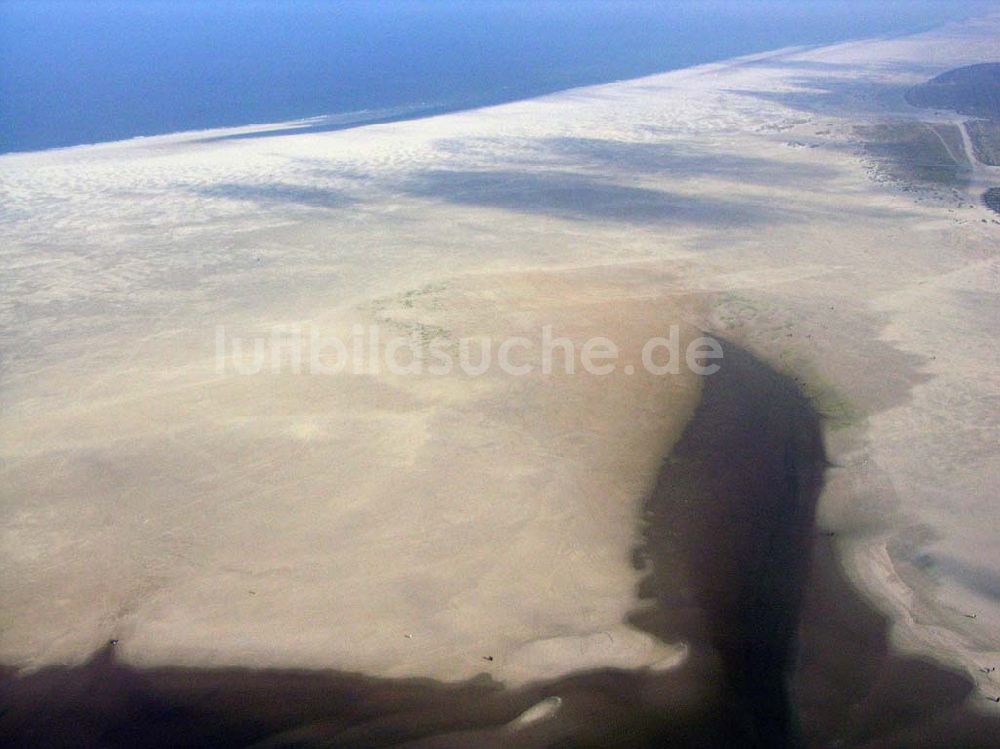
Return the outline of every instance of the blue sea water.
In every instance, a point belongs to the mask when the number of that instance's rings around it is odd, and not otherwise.
[[[0,152],[34,150],[171,132],[333,115],[350,124],[519,99],[575,86],[623,79],[791,45],[816,45],[855,37],[908,32],[998,7],[996,2],[937,0],[363,0],[335,2],[265,0],[0,0]]]

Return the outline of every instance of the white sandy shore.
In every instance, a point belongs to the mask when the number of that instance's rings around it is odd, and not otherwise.
[[[473,335],[537,337],[545,324],[578,341],[607,335],[634,361],[642,342],[678,323],[687,339],[704,326],[723,333],[804,379],[831,417],[829,437],[835,463],[821,509],[822,523],[837,532],[849,574],[895,620],[898,645],[965,666],[987,694],[1000,693],[1000,680],[977,669],[1000,660],[999,527],[994,503],[1000,488],[997,225],[971,194],[931,200],[872,181],[851,145],[855,125],[917,114],[898,98],[904,88],[946,69],[994,57],[1000,17],[908,37],[769,54],[464,113],[338,132],[203,142],[204,132],[2,157],[2,332],[0,661],[24,667],[78,660],[112,637],[132,662],[326,666],[383,674],[464,678],[484,670],[512,682],[593,665],[670,664],[679,652],[621,624],[637,600],[629,553],[635,541],[637,507],[664,454],[697,401],[699,380],[692,376],[463,376],[218,374],[215,361],[216,325],[230,336],[268,335],[277,326],[310,325],[347,336],[356,323],[450,341]]]

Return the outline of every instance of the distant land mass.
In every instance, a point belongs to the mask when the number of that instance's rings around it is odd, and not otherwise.
[[[909,90],[906,95],[906,100],[914,106],[925,108],[947,109],[971,116],[1000,120],[1000,62],[989,62],[957,68],[942,74],[923,84],[918,85]]]

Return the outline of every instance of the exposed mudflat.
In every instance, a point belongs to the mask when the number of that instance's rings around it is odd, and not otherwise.
[[[372,726],[406,737],[440,695],[459,695],[429,734],[518,723],[607,740],[622,725],[643,737],[720,727],[707,737],[793,735],[872,746],[896,736],[970,735],[999,708],[1000,615],[997,498],[1000,487],[998,218],[981,199],[997,169],[977,160],[964,114],[910,107],[904,93],[934,75],[995,56],[1000,18],[994,15],[910,37],[779,52],[446,116],[327,132],[219,140],[217,131],[0,157],[5,210],[0,231],[0,396],[0,662],[29,678],[5,687],[21,715],[59,678],[133,685],[125,691],[192,708],[190,724],[270,734],[333,715],[335,732],[357,725],[362,746]],[[331,371],[331,340],[373,328],[457,356],[465,339],[517,340],[517,363],[531,359],[547,329],[579,349],[597,337],[615,342],[621,356],[610,373],[417,373],[368,367]],[[657,376],[638,366],[645,342],[673,332],[683,348],[703,331],[721,335],[771,373],[747,436],[723,420],[727,463],[703,463],[708,448],[691,450],[695,408],[711,403],[710,382],[685,369]],[[819,416],[830,464],[815,510],[822,571],[804,572],[809,518],[767,488],[789,478],[773,447],[814,433],[782,398],[794,386]],[[867,153],[857,133],[899,124],[969,171],[963,181],[928,185],[885,176],[885,158]],[[299,684],[305,693],[364,693],[344,718],[341,700],[288,704]],[[817,594],[804,575],[852,585],[859,598]],[[261,684],[257,709],[234,707],[241,685]],[[770,529],[787,541],[762,558],[753,540]],[[87,661],[111,639],[118,665]],[[479,722],[472,698],[504,705]],[[832,634],[818,631],[843,611],[857,614]],[[589,714],[621,716],[620,722],[592,727]],[[759,695],[745,680],[769,668]],[[315,331],[321,366],[308,372]],[[684,486],[697,503],[672,506]],[[745,649],[759,630],[770,645]],[[751,611],[752,632],[732,617]],[[802,620],[799,659],[791,629]],[[254,709],[267,718],[240,729]],[[779,675],[795,676],[790,698]]]
[[[742,747],[984,746],[1000,727],[1000,720],[971,713],[963,704],[974,685],[960,673],[890,653],[886,621],[850,587],[839,570],[830,537],[814,528],[816,504],[827,466],[819,417],[794,383],[729,344],[721,371],[706,379],[703,397],[678,443],[665,460],[641,515],[641,542],[633,557],[644,573],[640,590],[643,605],[630,616],[631,623],[664,641],[686,643],[679,661],[649,670],[601,669],[508,690],[487,676],[451,686],[429,680],[391,680],[331,671],[167,668],[135,669],[115,662],[117,643],[108,645],[81,667],[47,669],[19,678],[11,672],[0,683],[0,738],[11,747],[447,746],[641,746]]]

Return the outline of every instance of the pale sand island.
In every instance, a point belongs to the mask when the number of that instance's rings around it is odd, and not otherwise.
[[[643,343],[676,325],[682,347],[705,331],[727,341],[727,356],[745,350],[799,386],[821,418],[829,465],[816,510],[816,558],[855,587],[858,608],[892,644],[885,656],[940,672],[969,726],[1000,717],[1000,448],[1000,223],[980,196],[1000,183],[1000,168],[979,162],[962,113],[911,107],[903,94],[946,70],[996,60],[1000,15],[915,35],[766,54],[478,110],[333,132],[267,135],[267,128],[203,132],[0,157],[3,267],[0,444],[0,661],[8,670],[7,699],[48,666],[80,666],[109,643],[123,668],[325,669],[377,679],[464,682],[485,673],[499,693],[523,695],[487,720],[507,733],[432,745],[548,746],[530,731],[562,712],[585,724],[591,701],[539,685],[602,668],[697,684],[698,643],[643,623],[643,525],[650,497],[670,490],[672,448],[684,456],[700,427],[686,428],[713,379],[691,374],[482,374],[297,373],[285,364],[248,375],[216,357],[219,343],[313,329],[345,339],[372,326],[448,347],[469,336],[540,338],[544,325],[578,343],[599,335],[617,342],[623,362],[638,362]],[[855,709],[889,677],[839,673],[857,689],[837,716],[823,715],[820,696],[798,710],[808,742],[833,741],[883,704]],[[831,622],[837,611],[820,616],[818,572],[805,580],[806,621]],[[946,149],[930,164],[907,149],[916,131]],[[830,648],[866,660],[847,621]],[[919,719],[901,708],[887,724],[898,732]],[[882,747],[874,733],[828,745]],[[355,736],[328,745],[381,745]],[[804,634],[802,651],[825,648]]]

